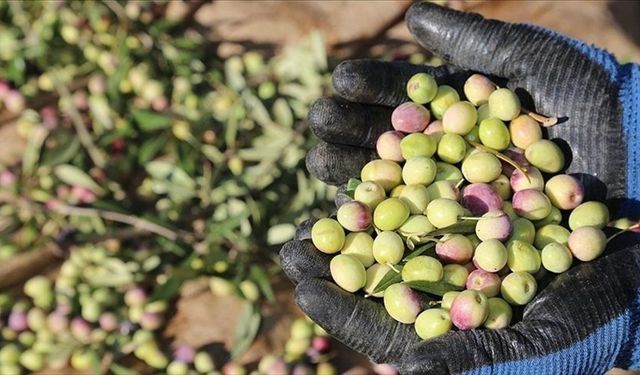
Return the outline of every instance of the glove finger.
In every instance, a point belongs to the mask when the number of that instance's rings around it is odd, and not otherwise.
[[[294,240],[310,240],[311,238],[311,230],[313,226],[317,220],[313,218],[304,221],[300,224],[297,226],[296,231],[294,235]]]
[[[419,342],[419,338],[415,333],[412,325],[399,323],[391,318],[386,311],[383,305],[357,295],[348,293],[344,291],[331,282],[317,279],[306,279],[298,284],[296,288],[296,301],[301,308],[309,317],[337,339],[349,347],[368,356],[376,363],[398,363],[408,349]]]
[[[332,255],[322,253],[315,248],[311,241],[306,240],[302,241],[298,240],[294,240],[285,244],[280,251],[280,256],[281,266],[288,278],[295,283],[299,283],[303,280],[310,278],[326,278],[330,277],[329,265]]]
[[[326,183],[332,185],[338,185],[346,183],[350,178],[359,176],[362,168],[365,164],[376,157],[375,151],[356,147],[338,145],[321,142],[309,151],[306,158],[306,166],[309,172],[316,177]]]
[[[347,192],[347,186],[348,185],[344,184],[338,187],[334,200],[336,207],[336,208],[340,208],[343,204],[353,200],[353,199]]]
[[[537,55],[544,55],[548,47],[557,54],[557,44],[562,42],[550,33],[522,24],[513,24],[484,18],[478,14],[458,11],[426,2],[414,3],[406,15],[407,26],[419,44],[455,66],[508,78],[525,75],[533,69],[542,68],[534,63]]]
[[[312,105],[309,112],[309,124],[316,136],[328,143],[374,148],[378,136],[384,132],[391,129],[391,116],[393,109],[389,107],[362,104],[343,100],[338,98],[321,98]]]
[[[433,75],[440,84],[448,77],[448,70],[447,66],[434,67],[419,65],[415,65],[405,62],[387,62],[365,59],[343,61],[334,70],[332,76],[333,86],[339,96],[353,102],[381,105],[394,107],[409,100],[406,91],[406,85],[410,77],[416,73],[425,72]]]

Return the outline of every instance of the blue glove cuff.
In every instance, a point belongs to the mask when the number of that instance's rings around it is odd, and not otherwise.
[[[559,36],[578,49],[596,63],[603,67],[609,74],[612,82],[617,82],[619,89],[619,97],[622,107],[622,129],[627,148],[626,152],[627,158],[627,165],[626,196],[628,200],[621,205],[620,216],[625,217],[638,218],[640,214],[640,98],[640,66],[633,64],[620,65],[612,54],[595,47],[590,46],[583,42],[571,39],[564,36]]]
[[[494,374],[522,374],[590,374],[597,373],[601,374],[615,367],[633,370],[640,369],[640,289],[635,299],[625,311],[619,316],[595,331],[584,339],[563,350],[551,354],[477,368],[465,373],[475,375]]]
[[[626,336],[626,343],[621,350],[615,363],[616,367],[632,370],[640,370],[640,290],[638,290],[636,297],[623,316],[627,316],[628,330]]]
[[[627,145],[627,196],[629,200],[622,210],[622,216],[627,216],[634,217],[640,214],[640,66],[633,64],[627,64],[620,67],[617,80],[620,84],[620,98],[623,108],[623,130]]]

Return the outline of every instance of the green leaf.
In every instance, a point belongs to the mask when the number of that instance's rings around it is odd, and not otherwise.
[[[115,375],[136,375],[138,374],[135,370],[124,367],[115,363],[111,363],[110,368],[111,372]]]
[[[438,236],[448,234],[467,234],[474,233],[477,220],[465,219],[467,220],[462,220],[452,225],[443,228],[437,229],[428,233],[428,236]]]
[[[459,291],[464,288],[457,286],[441,281],[435,282],[420,280],[413,281],[404,282],[404,284],[416,290],[430,294],[441,296],[448,292],[453,291]]]
[[[164,284],[157,286],[153,291],[150,298],[151,301],[169,301],[176,297],[179,293],[182,285],[185,281],[193,278],[196,274],[190,265],[194,258],[194,256],[188,256],[177,269],[174,269],[171,275]]]
[[[347,189],[346,187],[347,192],[351,192],[356,190],[357,186],[358,186],[362,183],[359,179],[355,178],[350,178],[347,183]]]
[[[89,351],[89,355],[91,366],[91,367],[93,374],[100,374],[102,373],[101,368],[101,363],[100,358],[95,350],[91,350]]]
[[[179,243],[168,239],[163,237],[156,237],[155,241],[156,240],[161,248],[163,252],[173,254],[179,257],[183,257],[192,251],[191,247],[187,249]],[[163,225],[167,227],[171,227],[166,223],[158,222],[157,224]],[[189,269],[191,269],[190,266],[189,264]]]
[[[224,66],[225,76],[226,80],[230,87],[237,91],[241,90],[246,86],[246,82],[244,77],[242,74],[243,68],[243,64],[241,58],[237,56],[235,56],[226,60]]]
[[[81,144],[77,138],[70,138],[65,141],[58,147],[52,150],[44,152],[41,164],[43,166],[52,166],[60,164],[67,163],[79,154]]]
[[[314,31],[310,33],[309,38],[310,43],[311,51],[313,55],[314,61],[317,67],[322,70],[327,70],[327,65],[326,46],[324,40],[323,34],[315,29]]]
[[[385,275],[376,286],[374,289],[373,294],[378,293],[384,290],[391,285],[398,283],[402,281],[401,272],[396,272],[395,270],[391,269]],[[402,266],[396,265],[395,267],[400,271],[402,270]]]
[[[413,251],[403,259],[404,262],[408,261],[416,257],[421,255],[425,255],[434,257],[436,256],[435,247],[436,243],[435,242],[431,242],[419,247]]]
[[[224,154],[216,147],[212,145],[206,145],[206,144],[201,146],[201,150],[204,156],[209,160],[215,165],[219,165],[223,163],[225,158]]]
[[[142,269],[146,272],[149,272],[160,266],[161,262],[162,262],[161,258],[157,255],[152,255],[143,261],[142,265]]]
[[[89,98],[89,108],[91,116],[93,120],[93,126],[97,133],[100,134],[105,130],[111,130],[113,126],[112,116],[110,112],[111,110],[107,99],[103,96],[91,95]]]
[[[247,91],[245,91],[242,96],[248,109],[250,110],[250,114],[256,122],[266,130],[268,129],[276,131],[280,130],[277,126],[273,121],[269,113],[265,107],[263,103],[259,98]]]
[[[77,167],[69,164],[64,164],[54,167],[54,173],[56,177],[66,184],[73,186],[80,186],[90,190],[97,194],[103,194],[104,192],[102,188],[87,174],[84,171]]]
[[[133,118],[139,126],[141,130],[148,132],[154,131],[167,128],[172,125],[172,119],[166,115],[155,112],[135,109],[133,109],[132,112]]]
[[[236,324],[236,331],[234,343],[231,353],[232,360],[237,359],[245,353],[254,340],[260,327],[261,320],[261,316],[258,309],[255,305],[248,305],[245,310],[239,318]]]
[[[263,268],[257,265],[252,265],[250,271],[250,276],[256,283],[261,291],[268,301],[273,303],[275,300],[275,298],[271,284],[269,281],[269,277],[266,272]]]
[[[6,80],[15,82],[17,84],[21,84],[25,81],[24,77],[26,68],[26,64],[24,58],[20,57],[16,57],[9,63],[6,69],[6,76],[4,77]]]
[[[272,108],[273,116],[274,120],[279,124],[289,128],[293,126],[294,121],[293,114],[286,100],[282,98],[278,98],[274,103]]]
[[[146,164],[156,156],[165,146],[167,142],[167,138],[163,137],[156,137],[144,142],[140,148],[138,155],[138,160],[140,164]]]
[[[31,175],[35,169],[37,163],[40,157],[42,146],[48,134],[48,132],[45,128],[37,127],[30,132],[29,136],[25,150],[23,154],[22,163],[22,173],[27,176]]]
[[[182,285],[186,278],[182,277],[169,277],[169,279],[163,284],[155,289],[152,294],[150,299],[153,301],[162,300],[160,301],[170,300],[174,297],[177,296]]]
[[[168,179],[173,172],[175,168],[173,164],[165,161],[157,160],[151,162],[147,164],[145,168],[148,173],[155,179],[162,180]]]
[[[179,203],[186,201],[195,196],[195,191],[196,183],[184,170],[166,161],[157,160],[151,162],[146,165],[146,170],[154,178],[154,191],[159,194],[168,193],[171,199]]]
[[[267,244],[272,245],[281,244],[288,241],[292,239],[295,233],[296,227],[292,224],[288,223],[284,223],[275,225],[268,229],[267,234]]]
[[[229,219],[218,222],[212,223],[208,237],[208,241],[214,242],[224,237],[238,227],[244,219],[246,219],[249,215],[249,211],[248,210],[236,215]]]
[[[174,167],[171,174],[171,179],[172,183],[176,185],[187,189],[191,189],[195,188],[195,182],[182,168]]]

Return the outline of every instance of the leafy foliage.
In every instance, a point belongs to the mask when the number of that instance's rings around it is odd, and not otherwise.
[[[0,260],[53,243],[63,244],[73,252],[94,247],[105,258],[93,263],[88,277],[56,279],[55,303],[72,304],[71,314],[81,314],[84,305],[79,290],[108,290],[120,302],[125,291],[140,287],[149,292],[151,303],[174,299],[183,281],[204,275],[223,277],[237,286],[242,280],[254,283],[264,299],[274,300],[269,278],[279,271],[274,249],[292,237],[296,222],[330,209],[334,191],[304,172],[303,157],[314,142],[305,121],[309,104],[328,91],[330,79],[321,35],[313,33],[305,43],[288,49],[268,60],[253,51],[221,61],[209,41],[186,21],[173,18],[162,2],[0,2],[0,96],[5,109],[0,119],[17,119],[19,132],[27,145],[20,164],[0,166]],[[260,323],[259,309],[252,307],[247,330],[238,333],[239,344],[232,355],[239,356],[253,340]],[[104,350],[128,352],[116,339],[91,345],[101,358]],[[130,316],[119,317],[130,322]]]

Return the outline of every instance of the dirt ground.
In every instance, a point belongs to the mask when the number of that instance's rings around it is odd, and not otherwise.
[[[367,56],[369,51],[363,50],[362,46],[370,45],[375,38],[389,42],[412,42],[412,38],[402,21],[405,12],[412,2],[408,0],[378,0],[373,2],[337,0],[331,1],[313,1],[303,0],[273,1],[217,1],[202,7],[196,14],[196,20],[208,29],[211,38],[224,41],[219,48],[222,55],[234,53],[244,48],[261,49],[279,48],[302,39],[312,29],[322,30],[332,51],[340,57]],[[632,38],[639,37],[640,27],[633,16],[640,6],[631,1],[565,1],[551,0],[519,1],[515,0],[499,1],[477,0],[473,1],[449,0],[450,7],[479,13],[486,17],[512,22],[529,23],[540,25],[609,50],[622,60],[640,62],[640,48]],[[354,22],[354,20],[366,20],[366,22]]]

